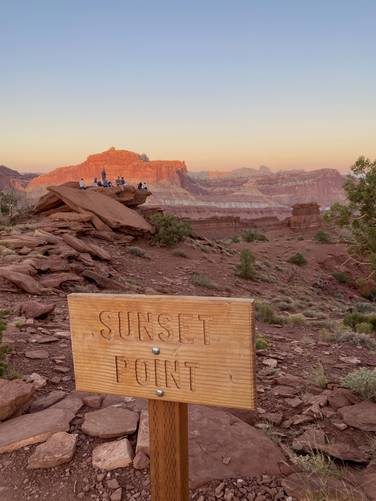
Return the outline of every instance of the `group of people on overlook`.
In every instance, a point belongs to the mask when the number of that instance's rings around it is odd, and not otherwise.
[[[118,176],[113,184],[108,178],[107,180],[107,174],[104,168],[101,173],[101,177],[100,181],[96,176],[93,181],[92,187],[109,187],[116,186],[123,190],[128,183],[123,176]],[[148,189],[145,182],[139,182],[137,188],[140,190],[146,190]],[[87,187],[85,182],[82,177],[79,182],[79,189],[86,189]]]

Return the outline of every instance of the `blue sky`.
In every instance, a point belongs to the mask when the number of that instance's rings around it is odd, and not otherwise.
[[[152,159],[184,159],[190,169],[224,169],[265,164],[274,169],[332,167],[346,169],[361,153],[376,158],[376,99],[375,94],[376,2],[363,0],[354,1],[236,0],[167,1],[89,0],[0,0],[0,163],[22,170],[48,170],[57,166],[80,162],[89,154],[113,147],[148,153]]]

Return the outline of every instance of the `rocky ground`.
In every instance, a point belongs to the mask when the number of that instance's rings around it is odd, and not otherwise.
[[[122,291],[126,292],[243,297],[254,297],[262,306],[258,308],[257,392],[258,404],[256,411],[211,408],[190,406],[190,440],[191,498],[197,501],[214,500],[357,500],[376,499],[376,439],[376,405],[341,386],[342,377],[359,367],[374,368],[376,359],[371,334],[369,343],[354,334],[345,339],[338,334],[345,314],[356,305],[373,308],[350,284],[339,284],[331,273],[350,272],[355,279],[361,271],[348,262],[344,244],[317,243],[313,238],[314,232],[290,233],[268,232],[266,242],[220,243],[191,239],[171,249],[152,246],[148,240],[116,232],[93,231],[84,221],[53,221],[40,217],[1,232],[0,302],[6,327],[2,342],[12,348],[8,361],[7,375],[18,379],[0,381],[0,498],[8,501],[49,500],[56,496],[68,500],[148,500],[149,494],[147,421],[146,402],[137,399],[75,393],[66,295],[71,292]],[[256,280],[242,280],[236,273],[240,250],[251,249],[256,257]],[[287,260],[298,251],[306,258],[308,264],[298,267]]]

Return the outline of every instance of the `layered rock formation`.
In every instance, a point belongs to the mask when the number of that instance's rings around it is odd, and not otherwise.
[[[31,190],[41,187],[46,187],[50,185],[57,185],[72,181],[77,181],[82,178],[90,185],[95,177],[100,178],[101,172],[104,168],[108,179],[113,180],[118,176],[124,176],[130,183],[137,183],[141,181],[151,184],[166,182],[170,184],[179,184],[179,179],[177,174],[177,170],[187,171],[185,163],[181,161],[166,161],[162,160],[150,161],[143,161],[138,154],[127,150],[118,150],[111,148],[104,152],[88,156],[86,160],[80,164],[63,167],[58,168],[44,175],[39,176],[31,181],[28,187]]]
[[[22,191],[26,186],[37,174],[29,173],[25,174],[21,174],[17,171],[9,168],[3,165],[0,165],[0,190],[5,190],[14,189],[20,191]]]

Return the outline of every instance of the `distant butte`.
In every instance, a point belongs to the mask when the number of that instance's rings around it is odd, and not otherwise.
[[[28,189],[32,190],[36,188],[62,184],[71,181],[77,181],[82,178],[88,183],[92,183],[93,179],[96,177],[100,178],[101,171],[105,168],[108,179],[113,180],[118,176],[124,176],[128,182],[135,183],[143,181],[149,184],[159,183],[165,181],[178,184],[179,182],[177,170],[181,170],[186,174],[187,170],[185,163],[181,161],[158,160],[148,161],[143,160],[141,155],[127,150],[118,150],[114,148],[110,148],[109,150],[88,156],[86,160],[80,164],[57,168],[46,174],[33,179],[28,185]]]

